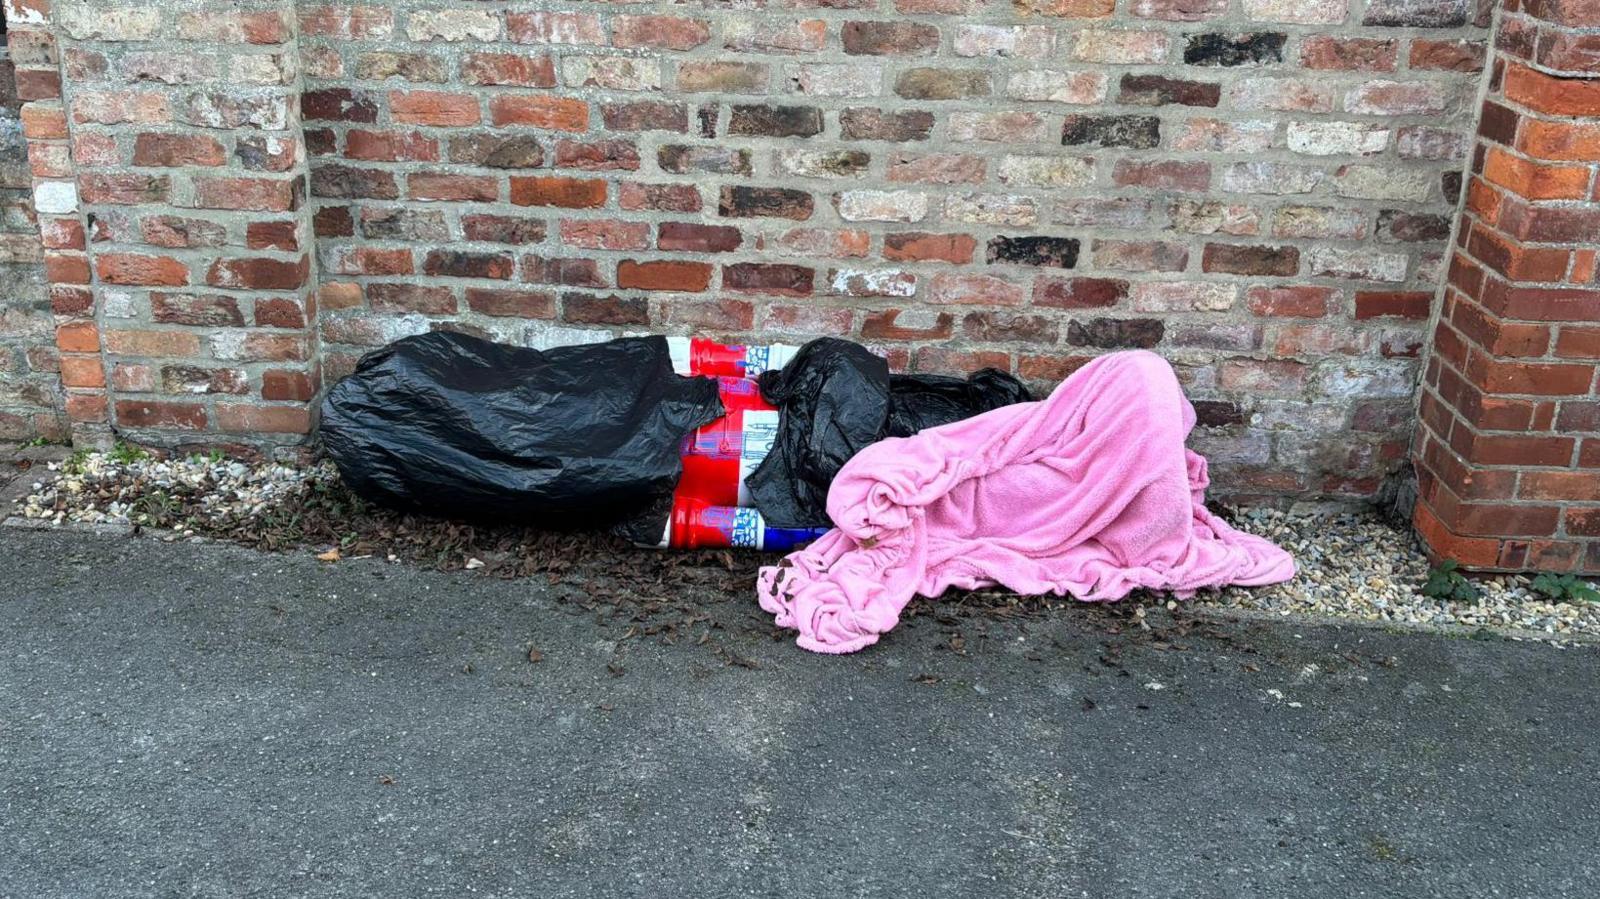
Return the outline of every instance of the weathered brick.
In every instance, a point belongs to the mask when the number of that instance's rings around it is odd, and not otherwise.
[[[727,133],[731,135],[779,137],[809,137],[822,133],[823,119],[821,108],[806,106],[743,105],[736,104],[731,107]]]
[[[1430,28],[1451,28],[1465,25],[1469,17],[1469,5],[1467,0],[1369,0],[1362,24],[1372,26],[1384,26]]]
[[[116,422],[125,427],[166,428],[188,430],[201,430],[207,427],[209,420],[205,407],[201,404],[119,399],[114,403]]]
[[[1080,247],[1079,239],[1038,236],[1023,236],[1011,237],[999,236],[989,240],[986,251],[986,262],[990,264],[1005,263],[1064,268],[1073,268],[1077,263]]]
[[[610,103],[602,105],[601,111],[605,129],[612,131],[665,131],[683,133],[688,130],[688,113],[685,104],[650,101],[633,103]]]
[[[923,155],[899,154],[891,158],[886,175],[890,182],[934,183],[939,184],[976,183],[983,181],[987,168],[987,162],[980,156],[961,154],[935,154]],[[865,153],[857,152],[849,155],[859,158],[859,164],[848,171],[854,173],[864,172],[869,159]]]
[[[586,324],[624,325],[650,324],[648,303],[644,297],[598,296],[589,294],[567,293],[562,296],[562,321]]]
[[[1109,80],[1105,74],[1098,72],[1072,72],[1037,70],[1030,70],[1011,74],[1006,83],[1006,95],[1016,100],[1068,103],[1073,104],[1090,104],[1102,102],[1107,95]]]
[[[542,129],[580,132],[588,130],[589,107],[586,102],[574,98],[511,94],[492,95],[489,103],[491,120],[497,126],[524,126]]]
[[[89,204],[140,205],[167,202],[171,189],[171,181],[167,175],[123,174],[85,174],[79,177],[78,195],[83,202]]]
[[[1095,239],[1092,244],[1093,263],[1098,268],[1120,271],[1181,271],[1187,266],[1188,250],[1183,245],[1158,241],[1137,241],[1102,239]]]
[[[848,21],[841,26],[841,43],[845,53],[855,55],[884,55],[923,56],[932,55],[939,47],[940,33],[935,26],[911,22],[888,22]]]
[[[725,186],[721,189],[719,201],[719,215],[726,217],[771,217],[804,220],[811,218],[814,207],[814,199],[809,193],[792,189],[737,186]]]
[[[791,296],[808,296],[813,292],[815,271],[809,267],[787,264],[753,263],[737,263],[722,266],[722,285],[724,289],[739,292]]]
[[[924,299],[931,304],[1021,305],[1027,298],[1027,290],[1021,285],[1000,277],[986,275],[939,273],[930,278],[929,286]]]
[[[569,88],[598,88],[617,91],[654,91],[662,88],[661,69],[659,60],[624,56],[567,56],[562,61],[562,78]]]
[[[1033,305],[1052,308],[1073,309],[1105,308],[1115,306],[1128,296],[1130,285],[1126,280],[1099,278],[1041,278],[1035,284],[1032,299]]]
[[[585,142],[570,140],[560,140],[556,144],[555,165],[559,168],[575,168],[587,170],[610,170],[633,171],[641,166],[636,144],[623,140],[606,140]]]
[[[950,313],[918,309],[901,310],[895,309],[869,313],[863,323],[861,337],[870,340],[946,340],[952,333],[953,317]]]
[[[444,59],[436,55],[425,53],[381,51],[359,53],[355,58],[354,77],[359,80],[380,81],[393,77],[412,82],[443,83],[449,79],[449,72]],[[476,84],[473,75],[479,71],[478,62],[485,55],[469,54],[463,58],[461,69],[463,79]],[[333,73],[330,77],[338,77],[339,73]]]
[[[749,149],[711,145],[664,145],[659,148],[657,154],[657,165],[662,171],[679,174],[698,172],[747,175],[751,173],[751,155]]]
[[[494,202],[500,199],[498,179],[492,176],[479,176],[424,172],[411,172],[406,177],[407,194],[412,200],[431,201],[485,202]],[[518,180],[513,179],[513,190]],[[517,202],[514,195],[512,202]]]
[[[1190,65],[1227,67],[1270,64],[1284,61],[1283,49],[1288,35],[1281,32],[1257,32],[1237,35],[1214,33],[1188,35],[1183,57],[1184,62]]]
[[[244,319],[236,298],[218,294],[179,294],[153,291],[150,296],[151,313],[153,320],[159,323],[186,325],[198,327],[237,327],[244,325]]]
[[[923,232],[886,233],[883,240],[883,258],[893,261],[941,261],[959,265],[971,263],[976,247],[976,240],[968,234],[934,234]]]
[[[992,90],[989,72],[973,69],[943,69],[924,67],[907,69],[895,81],[895,93],[901,97],[914,100],[955,100],[988,96]]]
[[[1158,146],[1160,139],[1160,119],[1155,116],[1133,115],[1085,115],[1073,114],[1065,117],[1061,141],[1063,145],[1087,145],[1141,149],[1150,149]]]
[[[399,189],[393,173],[387,170],[367,169],[335,164],[319,164],[312,167],[310,174],[310,188],[312,196],[332,198],[398,199]]]
[[[684,92],[701,93],[756,94],[766,91],[771,72],[766,64],[711,61],[680,62],[677,68],[677,89]]]
[[[957,28],[951,43],[954,54],[961,57],[1037,59],[1047,57],[1054,49],[1055,31],[1047,26],[963,25]]]
[[[463,56],[460,65],[461,79],[467,83],[478,85],[499,85],[542,88],[556,87],[557,79],[553,58],[549,56],[533,57],[514,54],[476,53]],[[444,80],[414,78],[410,80]]]
[[[1159,190],[1192,191],[1204,191],[1209,187],[1211,176],[1210,163],[1173,160],[1147,161],[1120,159],[1113,170],[1113,179],[1118,185],[1147,187]]]
[[[463,235],[467,240],[520,245],[544,242],[547,234],[547,224],[541,220],[522,217],[485,214],[464,215],[461,220]]]
[[[1246,293],[1246,305],[1252,313],[1259,316],[1280,317],[1320,318],[1328,314],[1331,304],[1335,298],[1335,292],[1332,288],[1316,287],[1253,287]]]
[[[563,12],[532,12],[528,13],[507,13],[506,18],[507,37],[515,43],[537,44],[603,45],[608,41],[599,16],[589,13]]]
[[[428,252],[423,264],[423,273],[431,276],[473,278],[505,280],[510,278],[515,268],[514,260],[509,253],[491,253],[436,249]]]
[[[777,151],[774,158],[776,168],[783,173],[806,177],[853,177],[865,174],[871,162],[871,155],[864,151],[839,149],[833,150],[786,149]],[[918,180],[910,177],[896,177],[895,163],[891,163],[891,168],[888,174],[890,181]],[[946,157],[902,157],[908,159],[918,158],[936,160]]]
[[[725,19],[723,26],[724,49],[742,52],[773,53],[820,53],[826,42],[827,22],[820,19],[810,19],[793,22],[769,22],[766,16]]]
[[[182,261],[171,257],[155,256],[132,253],[100,253],[94,260],[96,275],[102,281],[112,284],[143,286],[176,286],[188,283],[189,269]]]
[[[918,278],[914,273],[905,270],[891,269],[864,270],[858,269],[840,269],[832,272],[829,277],[829,289],[833,294],[854,297],[910,297],[915,295]]]
[[[206,274],[206,283],[216,287],[250,290],[287,290],[300,288],[305,285],[309,274],[309,259],[305,257],[292,261],[261,257],[219,259],[212,263]]]
[[[1301,42],[1300,53],[1301,65],[1308,69],[1393,72],[1397,65],[1399,42],[1391,39],[1332,36],[1308,36]]]
[[[927,111],[915,110],[888,112],[872,108],[848,108],[839,113],[841,134],[845,139],[860,140],[877,140],[901,142],[926,140],[930,135],[935,122],[933,114]]]
[[[708,41],[710,36],[709,23],[704,20],[672,16],[650,15],[623,15],[612,18],[612,45],[621,48],[650,48],[683,51],[692,49]]]
[[[629,181],[618,185],[618,206],[625,210],[650,210],[686,213],[698,212],[702,207],[701,195],[693,185],[681,184],[645,184]]]
[[[926,217],[930,208],[928,195],[922,193],[906,191],[853,190],[835,194],[834,204],[841,218],[847,221],[915,222]]]
[[[390,114],[394,122],[445,127],[471,125],[480,122],[479,99],[473,95],[434,91],[397,91],[389,91],[389,104]],[[506,124],[498,120],[496,124]]]
[[[415,131],[373,131],[353,129],[347,133],[345,154],[347,158],[366,161],[402,162],[409,161],[439,161],[439,145],[437,140]]]
[[[1086,320],[1073,320],[1069,324],[1066,340],[1068,344],[1075,346],[1092,346],[1102,348],[1149,348],[1158,345],[1164,336],[1165,324],[1159,319],[1126,319],[1094,318]]]
[[[1127,105],[1156,106],[1172,104],[1188,106],[1209,107],[1217,106],[1221,96],[1221,84],[1177,79],[1159,75],[1139,75],[1127,74],[1122,76],[1118,101]]]

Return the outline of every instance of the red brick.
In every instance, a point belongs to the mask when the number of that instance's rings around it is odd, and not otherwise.
[[[23,104],[20,114],[20,118],[23,124],[24,136],[31,140],[44,140],[65,139],[69,136],[65,111],[59,105],[38,103]]]
[[[469,288],[464,292],[468,307],[475,312],[489,316],[546,319],[554,318],[555,313],[555,299],[551,294],[535,291],[477,288]]]
[[[977,242],[972,236],[964,234],[934,234],[922,232],[905,232],[884,235],[883,257],[888,261],[938,261],[961,265],[968,264],[972,261]]]
[[[397,162],[410,161],[439,161],[439,143],[436,139],[415,131],[400,132],[351,129],[346,136],[345,157],[356,160]]]
[[[1308,69],[1386,72],[1396,70],[1399,42],[1391,39],[1331,37],[1307,35],[1301,44],[1301,65]]]
[[[947,304],[1020,305],[1027,299],[1027,291],[1022,286],[1002,278],[978,274],[942,274],[932,276],[924,300],[929,303]]]
[[[434,91],[390,91],[389,98],[391,117],[396,122],[444,127],[472,125],[480,122],[480,112],[477,96]]]
[[[1453,40],[1430,40],[1417,38],[1412,41],[1408,64],[1412,70],[1436,70],[1466,72],[1477,72],[1482,71],[1486,47],[1482,41]]]
[[[1255,315],[1313,318],[1318,318],[1327,314],[1329,307],[1335,296],[1333,288],[1305,287],[1254,287],[1249,290],[1246,298],[1248,307]]]
[[[1518,157],[1498,147],[1490,147],[1483,166],[1483,178],[1528,199],[1581,199],[1587,196],[1591,172],[1589,167],[1578,165],[1544,165]]]
[[[105,253],[97,256],[95,262],[96,275],[105,283],[141,286],[174,286],[188,283],[189,269],[184,263],[175,258],[128,253]]]
[[[201,430],[206,428],[209,420],[204,406],[198,404],[139,400],[118,400],[115,404],[116,423],[125,427],[141,427]]]
[[[171,331],[136,329],[109,330],[104,333],[105,347],[108,354],[135,356],[180,357],[194,356],[199,352],[200,336],[193,331]]]
[[[1088,278],[1059,279],[1055,278],[1041,278],[1036,281],[1032,298],[1033,305],[1053,308],[1072,309],[1105,308],[1115,306],[1129,295],[1129,282],[1120,279]]]
[[[567,208],[596,208],[604,205],[607,195],[607,185],[606,181],[563,177],[511,177],[510,182],[510,200],[513,204],[525,206],[553,206]]]
[[[1600,123],[1567,120],[1551,121],[1531,117],[1524,120],[1516,138],[1516,149],[1537,160],[1586,162],[1600,158]]]
[[[457,312],[457,302],[451,288],[408,284],[369,284],[365,291],[373,311],[388,313],[403,313],[416,312],[428,315],[448,315]]]
[[[201,208],[279,212],[290,211],[299,208],[299,179],[226,178],[196,177],[195,182],[195,204]]]
[[[953,317],[950,313],[941,312],[931,315],[925,311],[913,311],[922,317],[922,323],[915,326],[900,322],[900,316],[906,314],[906,310],[893,309],[870,312],[862,324],[861,337],[870,340],[947,340],[953,332]]]
[[[108,400],[104,393],[85,394],[77,393],[70,393],[65,397],[64,410],[70,420],[80,422],[101,422],[107,419]]]
[[[709,286],[712,269],[711,264],[671,260],[640,262],[633,260],[623,260],[617,264],[617,284],[618,288],[686,292],[702,292]]]
[[[252,221],[246,225],[246,246],[250,249],[274,249],[292,252],[299,249],[297,225],[294,221]]]
[[[1130,159],[1119,159],[1113,169],[1113,180],[1119,186],[1137,186],[1160,190],[1189,191],[1205,191],[1210,185],[1210,164],[1205,162],[1189,162],[1178,160],[1147,161]]]
[[[1600,359],[1600,327],[1584,327],[1573,325],[1564,325],[1559,328],[1554,354],[1562,358],[1587,359]]]
[[[310,432],[310,412],[303,406],[259,406],[229,403],[220,403],[216,405],[217,427],[222,431],[242,433],[275,433],[304,434]]]
[[[59,368],[62,386],[73,388],[102,388],[106,385],[104,368],[100,357],[96,355],[83,356],[65,355],[60,357]]]
[[[461,79],[469,84],[484,85],[499,85],[542,88],[551,88],[558,85],[553,58],[547,55],[538,57],[515,54],[485,53],[473,53],[464,55],[461,64]]]
[[[709,40],[710,31],[709,23],[704,20],[673,16],[651,15],[622,15],[612,18],[612,44],[617,47],[630,49],[649,48],[683,51],[693,49]]]
[[[742,233],[735,227],[668,222],[658,225],[657,248],[664,251],[707,253],[731,252],[742,244]]]
[[[106,174],[84,174],[79,177],[79,190],[81,202],[88,204],[131,205],[160,204],[167,202],[170,191],[170,178],[165,175],[149,175],[138,173],[110,173]]]
[[[226,295],[152,292],[150,296],[151,315],[154,321],[167,324],[178,324],[199,327],[237,327],[243,325],[244,319],[237,300]]]
[[[1428,318],[1434,294],[1421,291],[1357,291],[1355,295],[1355,315],[1357,320],[1390,316],[1415,320],[1424,320]]]
[[[724,290],[771,295],[796,296],[807,296],[813,292],[815,272],[812,268],[789,264],[747,263],[723,265],[722,272]]]
[[[55,335],[56,347],[63,352],[98,353],[101,347],[98,327],[91,322],[77,322],[58,326]]]
[[[927,346],[916,349],[912,366],[914,371],[958,375],[964,375],[985,368],[994,368],[1008,372],[1010,368],[1010,355],[1003,351],[960,351],[944,347]]]
[[[1591,472],[1569,471],[1523,471],[1520,478],[1518,493],[1520,498],[1538,500],[1557,500],[1591,502],[1600,501],[1600,478]]]
[[[589,109],[587,102],[571,98],[514,94],[498,94],[490,99],[490,112],[493,123],[498,126],[518,125],[542,129],[581,132],[588,131]]]
[[[618,184],[618,207],[625,210],[650,210],[685,213],[698,212],[702,207],[702,202],[698,189],[688,184],[644,184],[629,180]]]
[[[650,247],[651,231],[649,223],[606,219],[602,220],[563,220],[560,224],[560,237],[562,244],[572,247],[607,250],[642,250]]]
[[[306,327],[306,312],[298,301],[286,298],[262,297],[255,300],[253,306],[254,324],[259,327],[271,327],[295,329]]]
[[[261,397],[266,400],[281,401],[308,401],[314,397],[318,389],[317,381],[309,374],[305,372],[281,369],[266,369],[261,376]]]
[[[1600,116],[1600,80],[1573,78],[1559,78],[1539,72],[1520,64],[1511,64],[1506,67],[1502,82],[1502,91],[1508,99],[1541,113],[1559,116],[1592,117]]]
[[[497,177],[425,172],[413,172],[406,176],[407,193],[411,199],[433,201],[484,202],[496,202],[499,198],[499,182]]]
[[[305,285],[309,272],[309,260],[305,256],[294,262],[257,256],[252,258],[218,259],[210,267],[206,275],[207,283],[219,287],[238,289],[280,290],[296,289]]]
[[[55,284],[89,284],[91,279],[88,258],[81,252],[55,252],[44,253],[44,261],[46,280]]]
[[[665,304],[664,309],[667,324],[725,332],[750,330],[754,322],[754,306],[748,302],[730,299],[712,300],[698,300],[679,298]]]
[[[134,141],[133,165],[158,167],[205,166],[221,166],[227,158],[225,149],[219,140],[205,135],[162,133],[140,133]]]

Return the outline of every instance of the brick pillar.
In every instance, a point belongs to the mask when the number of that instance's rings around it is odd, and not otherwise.
[[[310,430],[309,404],[318,387],[310,225],[305,207],[305,160],[299,118],[296,34],[292,0],[169,3],[155,0],[5,0],[9,29],[39,49],[18,72],[40,223],[58,328],[62,375],[75,436],[104,439],[110,429],[142,442],[175,445],[218,443],[248,432],[253,443],[296,440]]]
[[[1422,424],[1415,449],[1420,491],[1414,522],[1433,552],[1479,569],[1600,572],[1600,400],[1596,392],[1596,360],[1600,360],[1600,291],[1596,261],[1600,230],[1600,189],[1595,173],[1600,157],[1600,38],[1600,1],[1580,0],[1508,0],[1502,14],[1488,98],[1483,105],[1471,173],[1420,405]]]

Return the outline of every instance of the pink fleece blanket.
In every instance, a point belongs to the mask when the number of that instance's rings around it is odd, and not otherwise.
[[[781,627],[797,629],[799,646],[816,652],[847,653],[867,647],[896,625],[903,606],[915,596],[938,597],[947,587],[975,588],[999,584],[1023,594],[1070,594],[1084,600],[1116,600],[1138,588],[1168,590],[1185,599],[1201,588],[1285,582],[1296,572],[1290,555],[1269,541],[1234,530],[1203,507],[1207,462],[1183,445],[1196,417],[1167,361],[1148,351],[1129,351],[1096,358],[1070,377],[1044,401],[1009,406],[909,437],[889,439],[866,448],[847,463],[829,488],[828,511],[837,528],[809,547],[760,572],[759,601]]]

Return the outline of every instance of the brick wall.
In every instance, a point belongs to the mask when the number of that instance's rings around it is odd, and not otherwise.
[[[7,0],[13,27],[58,44],[59,63],[18,74],[36,108],[35,173],[52,210],[43,225],[57,287],[67,405],[81,431],[109,425],[153,441],[221,431],[296,439],[321,373],[340,375],[362,351],[403,335],[446,326],[533,346],[644,331],[795,340],[840,333],[882,348],[898,367],[935,372],[995,364],[1047,387],[1091,354],[1134,345],[1156,349],[1177,364],[1203,416],[1195,446],[1213,456],[1219,483],[1230,494],[1364,496],[1403,461],[1414,418],[1413,389],[1473,124],[1488,19],[1460,0],[777,0],[769,3],[194,2]]]
[[[31,182],[11,59],[0,47],[0,441],[22,441],[40,436],[60,440],[68,434],[62,413],[57,358],[52,341],[53,321],[43,279],[42,253],[32,209]]]
[[[1600,219],[1600,6],[1595,0],[1530,0],[1503,10],[1490,93],[1482,108],[1467,193],[1420,406],[1423,425],[1417,444],[1422,503],[1417,507],[1417,526],[1434,551],[1479,568],[1600,571],[1600,397],[1595,386],[1600,357],[1600,284],[1596,277]]]

